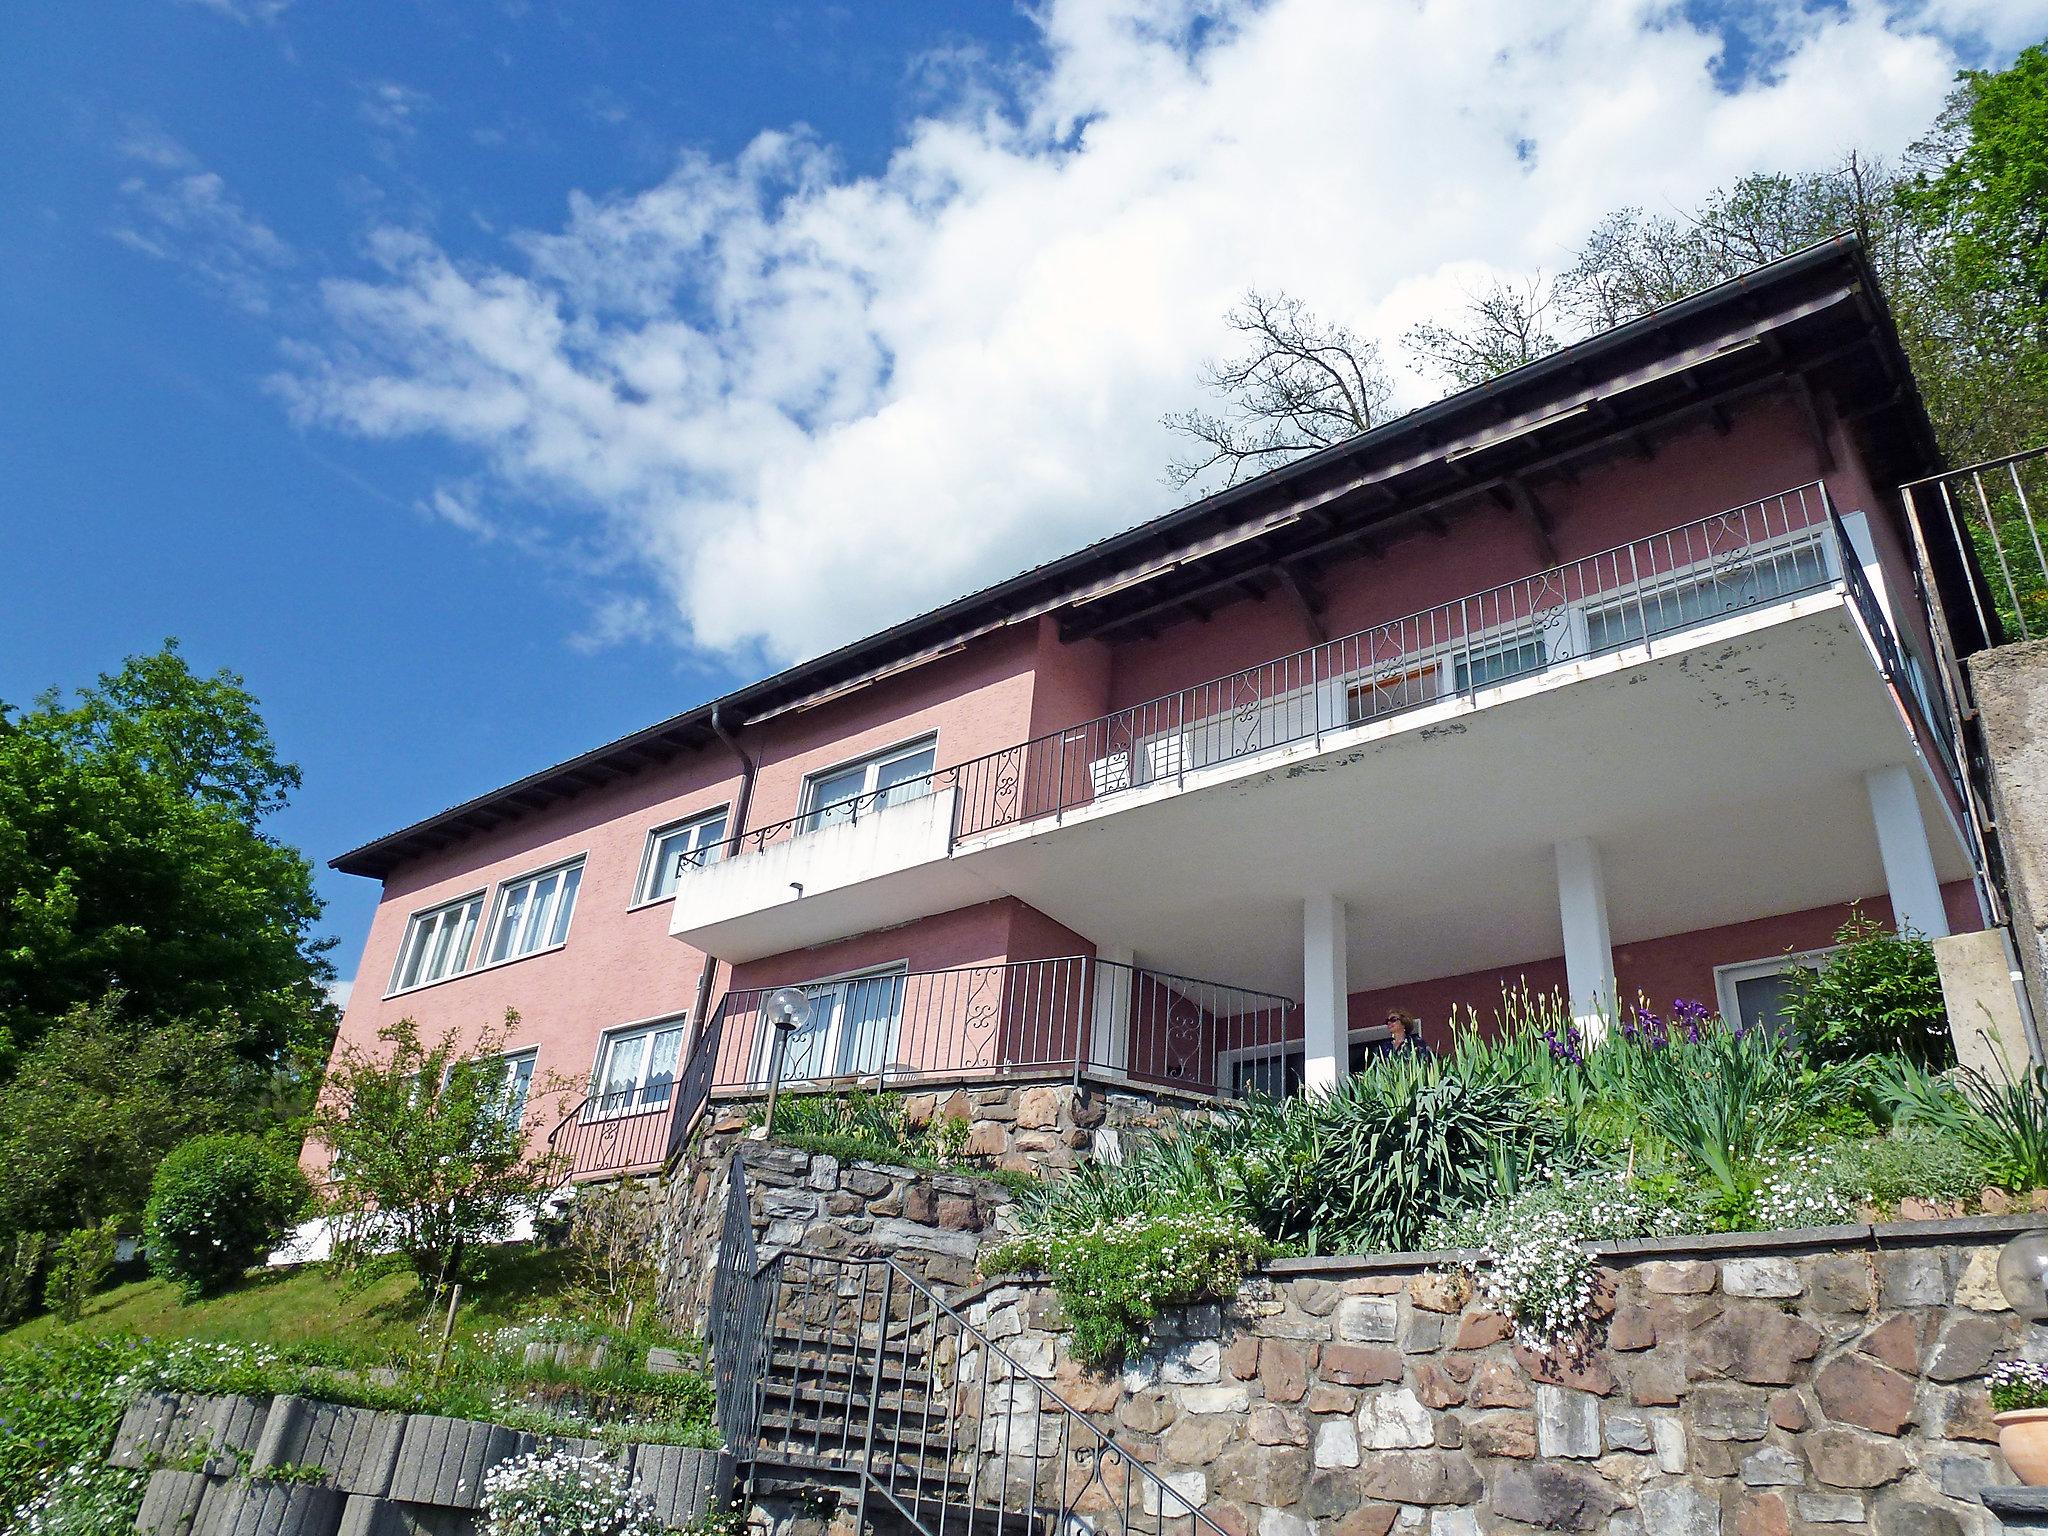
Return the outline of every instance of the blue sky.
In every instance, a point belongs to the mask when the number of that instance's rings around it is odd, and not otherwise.
[[[1194,365],[1224,343],[1217,317],[1247,284],[1285,287],[1386,343],[1405,399],[1427,398],[1432,382],[1401,370],[1398,335],[1494,274],[1554,268],[1600,212],[1624,202],[1678,207],[1749,167],[1826,165],[1850,146],[1894,152],[1927,122],[1954,67],[1996,61],[2048,29],[2044,0],[1677,9],[1635,0],[1547,8],[1504,0],[1388,5],[1319,0],[1052,0],[1029,11],[1003,4],[396,3],[368,8],[309,0],[112,0],[89,7],[9,7],[0,42],[0,699],[79,681],[175,633],[195,664],[245,673],[307,785],[275,830],[317,858],[348,975],[376,890],[323,869],[340,849],[1165,507],[1161,412],[1190,402]]]

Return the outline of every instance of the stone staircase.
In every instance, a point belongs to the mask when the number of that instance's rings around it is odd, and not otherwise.
[[[729,1172],[727,1216],[713,1289],[710,1325],[720,1425],[756,1492],[833,1493],[851,1504],[854,1526],[894,1536],[1222,1536],[1221,1527],[1184,1501],[1132,1452],[1112,1440],[921,1280],[888,1258],[850,1258],[790,1248],[765,1256],[757,1249],[744,1155],[734,1155]]]

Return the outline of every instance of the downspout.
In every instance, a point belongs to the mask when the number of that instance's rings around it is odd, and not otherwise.
[[[746,828],[758,766],[722,722],[720,705],[714,704],[710,719],[711,730],[738,760],[741,766],[741,783],[735,802],[729,837],[735,844]],[[707,954],[700,975],[692,1017],[692,1049],[701,1040],[706,1026],[717,961]]]

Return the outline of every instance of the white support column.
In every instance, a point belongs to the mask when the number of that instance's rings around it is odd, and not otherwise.
[[[1129,945],[1096,945],[1089,1058],[1091,1066],[1114,1073],[1129,1073],[1128,1053],[1134,951]]]
[[[1313,894],[1304,900],[1304,1089],[1310,1092],[1334,1088],[1349,1072],[1347,916],[1344,902],[1328,894]]]
[[[1949,932],[1939,881],[1910,769],[1902,764],[1867,771],[1864,776],[1896,926],[1909,927],[1928,938],[1945,938]]]
[[[1569,1002],[1575,1020],[1589,1039],[1598,1038],[1615,1006],[1615,984],[1606,894],[1598,850],[1589,838],[1577,838],[1555,844],[1555,853]]]

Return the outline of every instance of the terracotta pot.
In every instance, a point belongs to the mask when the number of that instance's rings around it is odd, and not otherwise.
[[[2048,1486],[2048,1408],[2030,1408],[1994,1414],[1993,1421],[1999,1426],[1999,1447],[2014,1475],[2027,1486]]]

